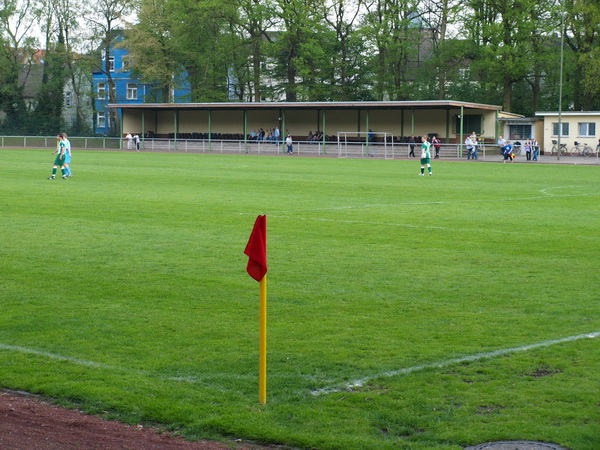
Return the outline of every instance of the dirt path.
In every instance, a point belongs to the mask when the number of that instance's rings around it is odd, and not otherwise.
[[[41,449],[48,450],[71,449],[102,450],[125,449],[159,449],[163,450],[186,449],[220,450],[225,449],[252,449],[267,448],[238,442],[222,443],[207,441],[189,442],[152,428],[129,426],[118,422],[105,420],[74,410],[65,409],[51,404],[40,397],[16,392],[0,390],[0,449],[25,450]]]

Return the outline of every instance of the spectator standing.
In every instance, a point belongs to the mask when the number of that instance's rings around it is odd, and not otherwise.
[[[473,145],[471,136],[467,136],[467,137],[465,140],[465,144],[467,151],[467,159],[470,160],[472,155],[473,149]]]
[[[293,141],[291,135],[288,134],[287,138],[286,139],[286,145],[287,149],[286,153],[288,154],[292,154],[293,152]]]
[[[478,140],[477,136],[475,132],[472,132],[471,137],[472,148],[473,152],[472,153],[472,159],[477,160],[478,158]]]
[[[501,136],[499,136],[497,143],[500,149],[501,154],[504,154],[504,148],[507,144],[507,141]]]
[[[433,136],[432,141],[433,146],[434,144],[435,154],[434,159],[438,159],[439,157],[440,150],[441,146],[441,141],[436,137],[438,136]]]
[[[411,136],[408,141],[409,145],[410,152],[409,153],[409,157],[415,157],[415,155],[414,151],[416,143],[415,136]]]
[[[531,147],[533,152],[533,161],[538,161],[539,151],[539,145],[537,141],[538,140],[533,139],[531,143]]]
[[[131,134],[129,133],[128,132],[125,138],[127,142],[127,148],[128,150],[132,149],[132,140],[133,138]]]

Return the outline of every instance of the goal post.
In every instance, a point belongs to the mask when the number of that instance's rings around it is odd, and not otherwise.
[[[392,133],[379,131],[358,132],[354,131],[339,131],[337,135],[338,158],[346,158],[350,155],[354,155],[369,156],[373,157],[383,155],[385,159],[394,159],[394,137]]]

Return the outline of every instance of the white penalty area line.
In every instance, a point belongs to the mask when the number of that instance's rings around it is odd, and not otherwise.
[[[496,357],[504,355],[527,351],[534,349],[578,340],[587,338],[592,339],[600,337],[600,331],[546,341],[533,344],[471,355],[464,357],[447,360],[429,364],[425,364],[402,369],[384,372],[374,375],[364,377],[336,387],[327,387],[311,391],[314,396],[318,396],[338,392],[350,391],[361,387],[373,380],[381,378],[387,378],[411,373],[428,369],[435,369],[466,362],[473,362]]]

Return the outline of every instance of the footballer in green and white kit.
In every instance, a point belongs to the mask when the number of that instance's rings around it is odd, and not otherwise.
[[[421,169],[420,176],[424,176],[425,166],[427,166],[429,175],[432,176],[431,159],[430,148],[431,144],[428,141],[426,135],[421,137],[422,142],[421,157],[420,161],[421,165]]]

